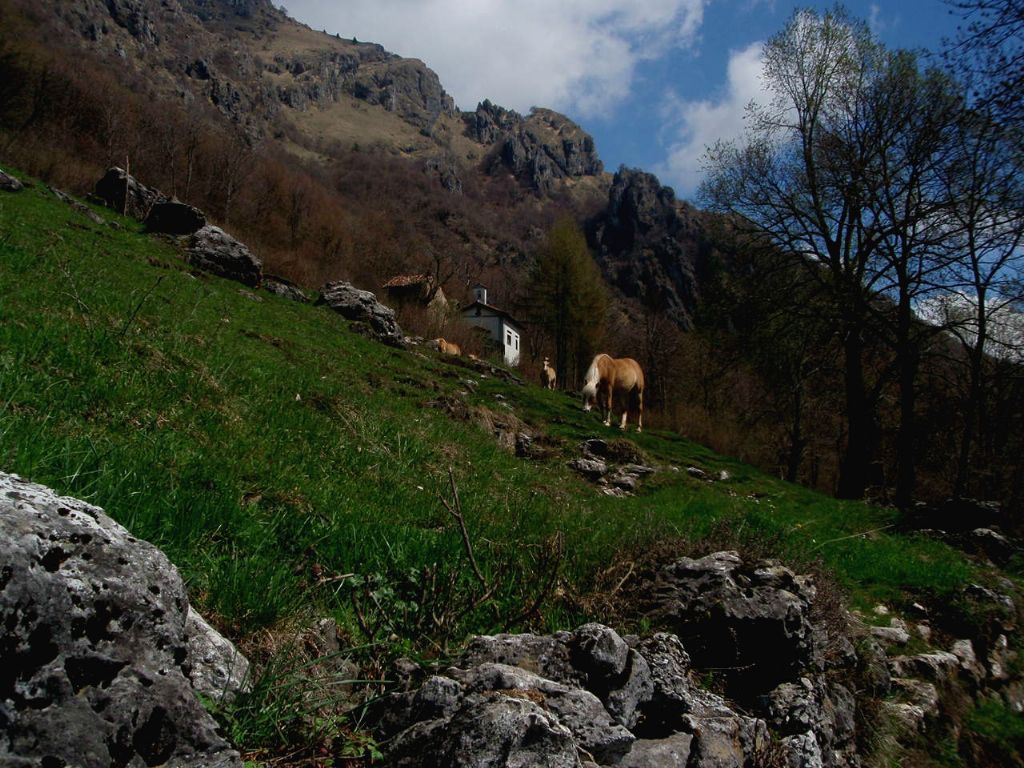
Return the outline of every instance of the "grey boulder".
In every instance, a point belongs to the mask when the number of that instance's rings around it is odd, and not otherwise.
[[[405,347],[404,335],[398,324],[393,310],[380,303],[372,292],[355,288],[352,284],[344,281],[336,281],[323,286],[317,304],[324,304],[355,324],[354,328],[374,339],[390,346]]]
[[[199,670],[206,661],[191,657],[187,626],[189,609],[184,583],[175,568],[157,548],[137,539],[96,507],[0,472],[0,622],[4,626],[0,648],[0,765],[75,765],[83,768],[144,765],[240,767],[241,761],[199,701],[188,675],[216,676]]]
[[[737,670],[736,680],[747,694],[766,692],[780,683],[797,678],[803,669],[821,667],[821,656],[811,619],[811,610],[816,591],[810,576],[799,576],[772,560],[747,566],[735,552],[718,552],[699,559],[681,558],[658,572],[646,593],[643,608],[653,623],[671,630],[680,637],[697,667]]]
[[[262,263],[245,245],[218,227],[208,224],[194,233],[189,240],[187,250],[188,263],[197,268],[253,287],[259,285],[262,275]]]
[[[205,215],[201,210],[176,200],[156,203],[152,206],[144,222],[147,231],[178,236],[191,235],[207,225],[207,220]]]
[[[94,191],[96,196],[102,200],[105,205],[119,213],[141,220],[145,219],[156,204],[168,200],[167,196],[158,190],[146,186],[119,167],[111,167],[95,185]]]
[[[8,174],[2,170],[0,170],[0,190],[10,192],[16,192],[21,191],[24,187],[23,183],[15,177]]]

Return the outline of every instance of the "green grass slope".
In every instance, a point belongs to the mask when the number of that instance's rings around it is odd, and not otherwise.
[[[926,538],[897,534],[893,511],[836,500],[775,480],[666,431],[627,436],[660,471],[629,498],[606,497],[565,467],[581,439],[619,437],[568,395],[515,384],[426,352],[392,350],[352,333],[340,315],[188,270],[171,242],[144,235],[138,223],[97,210],[111,224],[97,225],[38,185],[16,194],[0,193],[0,468],[102,506],[136,535],[162,547],[187,580],[194,604],[230,635],[244,641],[299,616],[333,616],[353,641],[381,644],[392,650],[436,655],[474,632],[563,628],[601,613],[591,595],[624,579],[647,552],[676,552],[720,542],[753,548],[804,566],[820,561],[846,590],[855,606],[952,598],[965,583],[987,577],[959,553]],[[482,422],[512,414],[544,437],[548,458],[524,460],[501,448]],[[705,483],[681,471],[692,464],[730,479]]]
[[[143,235],[138,224],[99,210],[117,229],[94,224],[38,186],[0,200],[0,467],[97,503],[138,535],[163,547],[185,574],[197,603],[242,634],[266,626],[309,603],[343,618],[348,606],[333,581],[322,590],[310,584],[306,561],[320,574],[394,575],[438,563],[452,568],[467,562],[461,532],[439,498],[451,498],[447,470],[451,466],[480,568],[512,567],[526,583],[504,577],[500,598],[513,602],[531,591],[537,549],[558,534],[564,554],[562,579],[576,589],[624,553],[640,551],[667,538],[699,539],[724,517],[749,530],[750,540],[774,540],[781,556],[800,562],[820,558],[858,599],[897,599],[904,592],[950,593],[977,575],[958,553],[929,541],[892,534],[893,511],[837,501],[770,478],[665,431],[627,434],[651,461],[663,467],[699,466],[714,474],[725,468],[731,479],[711,485],[666,468],[631,498],[604,497],[567,469],[562,451],[542,462],[514,458],[474,419],[459,419],[440,404],[458,402],[513,414],[567,447],[589,437],[618,437],[567,395],[512,384],[439,359],[433,354],[388,349],[349,331],[345,320],[324,309],[245,290],[234,283],[190,272],[169,243]],[[466,627],[493,629],[484,613]]]

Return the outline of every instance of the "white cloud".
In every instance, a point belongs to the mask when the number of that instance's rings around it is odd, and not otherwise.
[[[881,7],[876,3],[870,3],[868,23],[870,29],[875,35],[879,34],[884,30],[886,25],[882,18]]]
[[[669,94],[662,116],[664,122],[663,135],[669,136],[667,157],[656,170],[662,181],[671,186],[683,197],[693,195],[701,180],[701,163],[706,148],[717,141],[739,138],[744,130],[744,110],[752,100],[766,103],[768,98],[762,84],[763,42],[756,42],[746,48],[730,52],[727,70],[727,81],[718,99],[684,101],[673,93]]]
[[[438,74],[445,88],[463,109],[473,109],[483,98],[525,113],[531,106],[543,106],[587,116],[608,115],[629,92],[637,62],[662,55],[672,48],[692,45],[700,29],[706,0],[566,0],[556,3],[543,0],[291,0],[286,5],[290,14],[314,28],[381,44],[399,55],[421,59]]]

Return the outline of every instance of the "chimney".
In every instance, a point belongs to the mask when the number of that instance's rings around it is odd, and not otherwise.
[[[487,289],[482,285],[478,284],[473,288],[474,296],[474,300],[482,304],[487,304]]]

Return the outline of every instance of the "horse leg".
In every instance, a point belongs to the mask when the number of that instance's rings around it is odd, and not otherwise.
[[[643,391],[638,389],[637,396],[637,419],[638,423],[637,430],[638,433],[642,432],[642,424],[643,402]]]
[[[625,431],[629,412],[629,400],[627,399],[623,412],[620,425],[620,430]]]
[[[604,422],[604,426],[610,426],[611,417],[612,417],[613,394],[611,385],[608,388],[606,402],[607,405],[606,410],[606,414]]]

